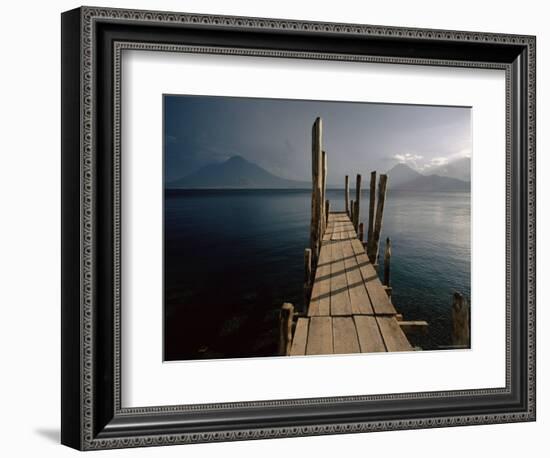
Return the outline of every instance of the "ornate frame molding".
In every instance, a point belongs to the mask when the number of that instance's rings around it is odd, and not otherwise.
[[[79,418],[78,437],[67,437],[63,442],[81,449],[96,449],[313,435],[524,421],[535,420],[535,106],[535,38],[530,36],[437,30],[240,17],[235,17],[84,7],[77,12],[80,43],[80,61],[78,70],[80,98],[80,176],[75,178],[79,182],[80,210],[78,217],[80,254],[79,301],[80,305],[78,315],[80,360],[79,367]],[[103,435],[97,423],[95,408],[97,401],[95,339],[97,298],[96,257],[97,224],[96,209],[99,203],[97,198],[96,139],[97,134],[96,103],[97,27],[99,23],[134,25],[173,25],[244,31],[282,31],[308,35],[378,37],[454,43],[483,43],[524,49],[527,73],[524,77],[527,95],[525,111],[527,116],[526,146],[526,252],[527,259],[525,288],[527,300],[526,331],[526,408],[520,412],[424,417],[378,421],[337,422],[303,426],[236,428],[218,431],[131,435]],[[513,222],[512,205],[512,106],[514,102],[512,81],[513,63],[350,54],[234,47],[183,45],[114,40],[114,84],[113,161],[114,185],[113,206],[114,210],[113,235],[114,276],[112,293],[114,300],[114,378],[113,382],[114,416],[155,415],[242,408],[260,408],[282,406],[307,406],[360,401],[433,398],[495,394],[509,394],[511,390],[511,290],[512,264],[511,259]],[[334,398],[326,398],[238,403],[123,409],[120,403],[120,83],[121,52],[125,49],[302,58],[307,59],[335,60],[502,69],[506,71],[507,147],[507,258],[506,262],[507,286],[507,378],[506,388],[499,389]]]

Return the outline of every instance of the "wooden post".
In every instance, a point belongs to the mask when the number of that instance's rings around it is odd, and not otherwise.
[[[349,177],[347,174],[345,177],[345,197],[344,195],[345,203],[345,210],[347,215],[350,216],[349,197]]]
[[[313,124],[312,133],[312,195],[311,216],[310,239],[310,247],[312,251],[312,260],[313,268],[316,267],[320,250],[321,228],[320,226],[321,222],[322,202],[321,198],[322,194],[322,177],[321,173],[322,151],[322,119],[318,117]]]
[[[322,155],[321,180],[322,180],[321,185],[321,202],[320,200],[321,208],[321,231],[320,235],[321,239],[326,229],[326,216],[325,212],[326,190],[327,168],[328,167],[327,160],[327,156],[326,151],[322,151]]]
[[[328,225],[330,209],[330,202],[331,201],[327,200],[325,202],[325,230]]]
[[[358,239],[362,242],[364,237],[364,224],[362,221],[359,225]]]
[[[372,243],[369,242],[369,251],[368,256],[372,264],[377,264],[379,249],[379,244],[382,226],[384,207],[386,195],[387,175],[381,174],[379,178],[378,191],[378,195],[375,222],[372,239]]]
[[[354,226],[357,233],[358,230],[359,221],[360,215],[360,209],[361,187],[361,174],[357,174],[356,179],[356,194],[355,205],[356,207],[354,213]]]
[[[390,273],[391,251],[391,241],[389,237],[386,239],[386,243],[384,259],[384,285],[388,286],[389,288],[390,284]]]
[[[310,297],[312,285],[312,253],[310,248],[306,248],[304,254],[304,268],[305,272],[304,279],[304,306],[303,310],[307,313]]]
[[[280,314],[280,331],[279,350],[279,354],[282,356],[289,355],[291,347],[292,341],[292,325],[294,312],[294,308],[293,304],[289,303],[284,303],[281,309]]]
[[[371,174],[369,196],[369,216],[368,221],[367,240],[367,244],[372,243],[374,224],[375,210],[375,203],[376,181],[376,171],[372,171]]]
[[[354,201],[352,200],[350,200],[350,219],[352,222],[353,224],[354,218]]]
[[[452,315],[452,342],[454,346],[464,348],[470,348],[470,307],[467,300],[460,293],[455,292],[453,296]]]
[[[359,203],[358,201],[354,201],[354,218],[353,223],[356,233],[358,233],[358,219],[359,207]]]

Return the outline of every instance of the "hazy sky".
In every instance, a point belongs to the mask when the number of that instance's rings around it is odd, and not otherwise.
[[[340,183],[345,175],[366,174],[373,170],[385,172],[398,162],[403,162],[420,171],[428,172],[431,168],[471,154],[471,108],[449,107],[266,99],[190,96],[165,96],[165,160],[167,181],[182,177],[207,164],[223,161],[234,155],[240,155],[280,177],[306,181],[311,179],[311,127],[317,115],[323,119],[323,148],[328,154],[328,183],[333,184]]]

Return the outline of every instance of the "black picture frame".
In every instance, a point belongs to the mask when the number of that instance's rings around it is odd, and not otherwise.
[[[373,431],[527,421],[535,421],[535,37],[531,36],[238,17],[83,7],[62,13],[62,444],[82,450]],[[347,60],[476,68],[498,68],[506,71],[507,226],[506,233],[507,384],[505,388],[289,400],[133,408],[120,407],[120,162],[116,131],[121,118],[117,103],[120,92],[119,53],[124,49],[139,49],[330,60]]]

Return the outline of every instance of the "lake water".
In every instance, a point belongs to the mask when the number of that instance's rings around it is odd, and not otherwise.
[[[165,360],[272,356],[276,354],[278,341],[278,313],[283,302],[291,302],[303,308],[303,253],[309,242],[311,190],[167,190],[165,201]],[[392,301],[405,320],[425,320],[429,322],[429,334],[412,342],[426,350],[433,350],[450,345],[452,292],[458,291],[470,297],[470,193],[412,193],[390,192],[386,201],[382,238],[392,237],[391,283],[393,288]],[[331,201],[331,210],[344,210],[343,191],[329,190],[326,197]],[[368,191],[362,194],[361,221],[368,220]]]

